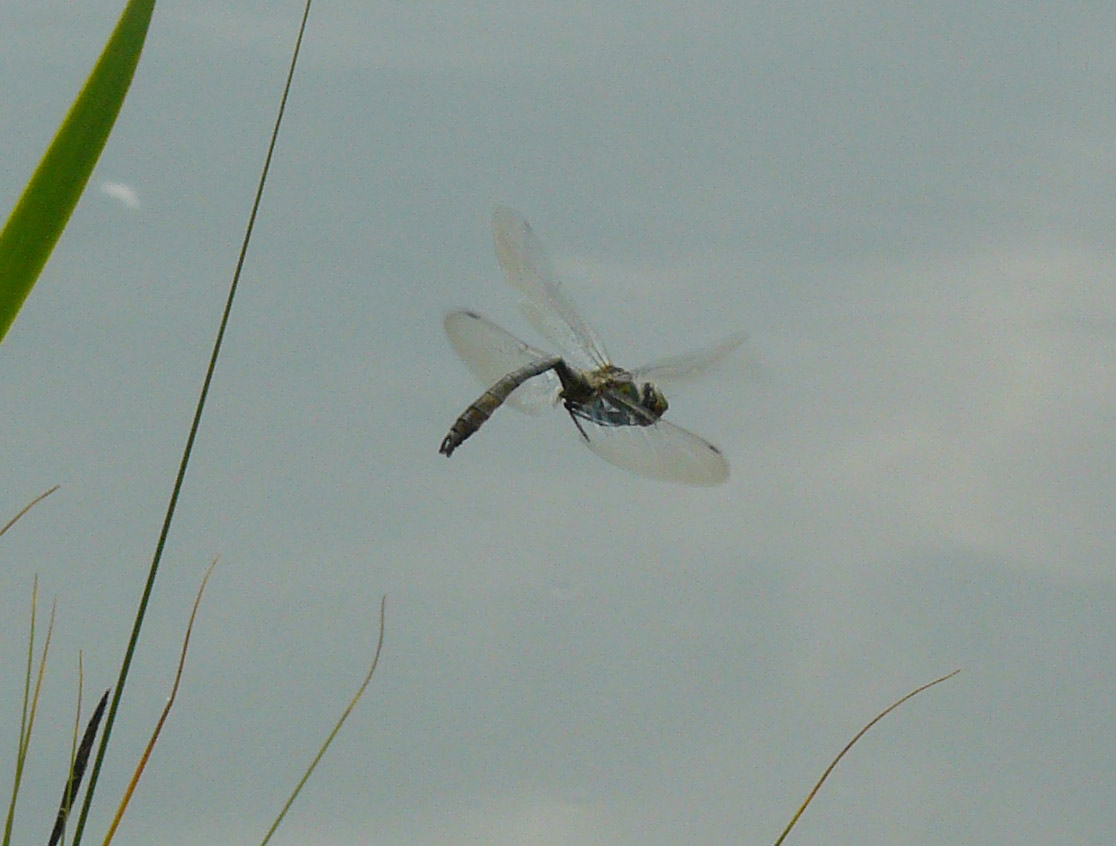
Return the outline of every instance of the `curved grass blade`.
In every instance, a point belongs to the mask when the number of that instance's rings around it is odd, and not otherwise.
[[[0,537],[4,534],[21,518],[34,506],[60,488],[57,484],[52,487],[32,500],[4,525],[0,529]]]
[[[171,692],[117,810],[103,842],[107,846],[111,841],[128,806],[172,707],[175,701],[181,680],[193,627],[205,587],[217,563],[216,558],[209,567],[204,576],[195,598],[181,650],[180,657]]]
[[[2,341],[60,237],[104,147],[128,90],[144,43],[155,0],[131,0],[124,9],[108,42],[0,234],[0,337]]]
[[[380,611],[379,634],[375,652],[369,669],[364,679],[337,722],[291,794],[261,842],[261,846],[265,846],[270,840],[305,784],[320,761],[368,686],[378,665],[384,640],[385,622],[386,594],[381,599]]]
[[[882,711],[860,730],[848,743],[833,760],[827,768],[790,821],[782,833],[775,842],[774,846],[781,846],[792,829],[816,795],[828,777],[847,752],[877,723],[891,712],[910,699],[924,691],[958,674],[960,670],[958,669],[921,686],[908,693]]]

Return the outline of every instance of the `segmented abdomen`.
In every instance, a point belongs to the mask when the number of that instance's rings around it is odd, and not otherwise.
[[[440,446],[439,452],[449,457],[458,446],[475,432],[509,396],[514,390],[528,380],[563,364],[562,358],[556,357],[540,359],[503,377],[488,389],[458,417]]]

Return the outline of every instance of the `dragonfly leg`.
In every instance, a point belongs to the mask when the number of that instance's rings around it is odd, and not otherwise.
[[[579,414],[577,414],[571,404],[567,403],[566,409],[579,432],[584,440],[588,443],[589,439],[579,420]]]

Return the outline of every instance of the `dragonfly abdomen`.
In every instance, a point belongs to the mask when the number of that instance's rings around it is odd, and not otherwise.
[[[538,360],[504,376],[487,390],[459,416],[442,442],[439,452],[449,457],[457,447],[480,428],[513,391],[525,382],[549,370],[557,368],[563,371],[567,369],[561,357],[555,356]]]

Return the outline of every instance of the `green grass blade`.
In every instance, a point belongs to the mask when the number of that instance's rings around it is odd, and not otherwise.
[[[49,257],[79,198],[105,145],[130,85],[145,39],[155,0],[130,0],[103,51],[0,234],[0,342],[4,337]]]

